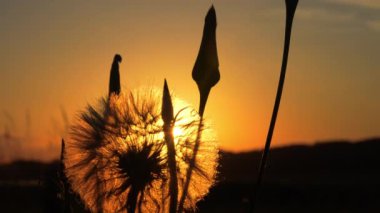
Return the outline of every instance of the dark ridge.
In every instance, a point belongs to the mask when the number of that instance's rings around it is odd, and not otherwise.
[[[299,145],[276,148],[271,149],[267,164],[267,168],[264,180],[268,182],[279,182],[298,183],[302,182],[309,183],[340,183],[344,182],[355,183],[361,182],[364,179],[372,183],[376,182],[380,176],[380,169],[378,165],[380,165],[380,138],[374,138],[355,142],[343,141],[339,141],[319,143],[311,146]],[[257,174],[258,165],[261,155],[261,151],[255,151],[240,153],[232,153],[222,151],[220,163],[220,181],[239,182],[251,182],[256,178]]]
[[[356,142],[338,141],[327,143],[318,143],[312,146],[298,145],[271,149],[268,159],[266,171],[264,175],[264,181],[260,191],[260,195],[256,205],[255,212],[341,212],[380,212],[380,166],[380,137]],[[258,172],[258,167],[262,152],[255,151],[240,153],[221,152],[219,183],[212,188],[204,200],[198,203],[199,212],[249,212],[249,199],[256,186],[254,185]]]
[[[54,170],[58,168],[59,163],[60,162],[56,161],[49,163],[45,163],[37,161],[31,161],[19,160],[21,161],[17,161],[7,164],[0,165],[0,180],[1,182],[8,181],[16,181],[20,180],[25,181],[30,181],[34,180],[37,181],[41,180],[48,171]]]
[[[329,143],[318,143],[312,146],[298,145],[271,149],[256,212],[380,212],[380,166],[380,137],[355,142],[343,141],[336,141]],[[19,161],[0,166],[0,190],[1,212],[59,212],[62,208],[62,202],[59,198],[60,184],[58,177],[59,161],[55,161],[51,163],[44,163],[32,161]],[[261,157],[261,151],[253,151],[241,153],[221,152],[218,182],[211,190],[204,200],[198,203],[199,212],[247,212],[249,206],[248,199],[255,187],[254,183],[257,176],[258,165]],[[75,199],[71,206],[77,213],[85,211],[78,197],[73,195]]]

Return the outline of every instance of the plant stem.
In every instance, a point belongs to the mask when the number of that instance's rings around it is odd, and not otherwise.
[[[182,212],[183,210],[184,202],[186,198],[191,177],[193,169],[195,166],[196,158],[200,143],[202,130],[203,122],[203,116],[208,97],[210,90],[207,90],[206,92],[200,95],[200,104],[199,108],[200,120],[197,133],[197,136],[193,152],[193,156],[190,161],[188,169],[186,175],[185,184],[184,186],[182,195],[180,199],[179,207],[178,212]]]
[[[174,137],[173,139],[172,129],[174,129],[170,126],[166,126],[168,127],[164,127],[165,136],[165,140],[167,145],[168,151],[168,163],[170,176],[169,183],[170,202],[169,211],[171,213],[175,213],[177,210],[178,194],[177,171],[175,156]]]
[[[203,126],[203,116],[207,101],[211,88],[217,84],[220,79],[218,55],[217,56],[216,33],[216,29],[217,23],[216,18],[216,14],[215,10],[212,5],[205,18],[205,21],[201,45],[194,67],[192,73],[192,78],[197,84],[199,91],[200,95],[200,99],[199,110],[200,120],[197,133],[197,137],[195,143],[192,157],[190,160],[186,175],[185,183],[179,205],[179,212],[182,212],[183,210],[184,203],[188,193],[188,188],[190,183],[192,172],[195,166],[196,158],[200,143]]]
[[[59,174],[59,178],[62,184],[62,189],[61,193],[63,194],[63,212],[72,212],[71,205],[70,206],[71,199],[69,190],[69,186],[65,173],[64,154],[65,156],[65,143],[63,138],[62,137],[61,146],[60,167]]]
[[[288,57],[290,43],[292,23],[298,0],[289,0],[295,2],[295,5],[289,5],[288,1],[286,1],[286,20],[285,35],[283,55],[281,70],[277,91],[275,102],[273,110],[270,124],[269,129],[267,135],[265,146],[260,164],[258,176],[256,184],[256,189],[254,190],[253,197],[251,200],[250,212],[253,212],[257,199],[260,187],[262,180],[265,167],[270,148],[271,142],[276,121],[279,108],[285,79]]]

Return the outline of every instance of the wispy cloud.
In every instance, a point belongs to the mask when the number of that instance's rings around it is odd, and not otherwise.
[[[373,9],[380,9],[380,1],[378,0],[325,0],[326,2],[333,3],[345,4],[347,5],[358,6]]]
[[[371,31],[380,32],[380,0],[321,0],[306,4],[301,8],[297,12],[297,17],[306,21],[313,21],[314,23],[318,23],[325,24],[329,26],[334,26],[335,24],[336,29],[346,30],[349,29],[362,29],[364,27]]]
[[[371,20],[366,23],[369,28],[375,31],[380,32],[380,19],[376,20]]]
[[[310,8],[306,8],[302,9],[297,10],[297,17],[301,19],[310,20],[321,21],[325,21],[332,22],[330,21],[337,22],[344,22],[351,21],[355,19],[355,15],[352,13],[346,12],[332,11],[319,8],[314,8],[316,9]]]

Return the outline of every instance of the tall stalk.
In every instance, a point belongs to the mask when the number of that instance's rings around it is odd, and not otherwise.
[[[167,147],[168,162],[170,178],[169,181],[169,191],[170,197],[169,212],[174,213],[177,211],[178,193],[177,169],[176,161],[175,156],[176,158],[176,153],[174,144],[173,129],[173,123],[174,118],[173,111],[173,107],[171,98],[166,80],[165,80],[164,84],[162,104],[162,118],[164,122],[164,127],[163,125],[164,130],[165,140]]]
[[[61,184],[61,191],[63,202],[63,211],[64,213],[68,212],[72,212],[71,205],[71,199],[70,194],[68,181],[65,174],[65,166],[64,162],[65,150],[65,143],[63,138],[62,137],[61,146],[60,165],[60,166],[58,174],[59,176],[59,180]]]
[[[283,54],[282,64],[281,68],[281,72],[278,85],[276,97],[269,128],[267,135],[265,146],[259,168],[258,178],[257,179],[256,188],[254,191],[253,198],[251,201],[250,213],[254,211],[254,210],[262,180],[265,167],[270,148],[271,142],[276,121],[281,99],[286,73],[288,58],[290,42],[292,25],[295,12],[298,4],[298,0],[285,0],[286,8],[286,19],[285,34]]]
[[[195,166],[196,158],[198,152],[199,146],[201,139],[201,135],[203,127],[203,116],[205,109],[207,101],[211,88],[217,84],[220,81],[219,64],[217,52],[216,37],[216,28],[217,24],[216,19],[216,13],[213,5],[209,10],[205,18],[205,22],[201,44],[199,51],[192,73],[192,78],[197,84],[199,90],[200,98],[199,110],[200,120],[198,128],[196,141],[194,146],[192,158],[190,160],[188,168],[186,175],[185,184],[183,190],[182,195],[180,199],[178,211],[182,212],[184,207],[184,203],[187,196],[189,186],[193,170]]]

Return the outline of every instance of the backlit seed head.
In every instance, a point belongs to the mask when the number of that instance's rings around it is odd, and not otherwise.
[[[143,212],[167,212],[169,204],[169,172],[167,160],[167,150],[164,139],[163,120],[161,116],[162,96],[162,90],[145,88],[134,92],[121,93],[117,95],[113,94],[110,98],[102,98],[97,105],[87,107],[80,115],[72,127],[70,137],[67,141],[65,156],[65,173],[73,190],[79,194],[87,208],[93,212],[124,212],[133,209]],[[176,156],[179,197],[182,191],[189,160],[191,158],[200,119],[198,114],[190,107],[185,108],[178,99],[173,99],[173,133],[176,152]],[[218,153],[214,134],[208,125],[204,125],[202,133],[202,138],[193,175],[190,184],[189,191],[185,204],[185,209],[194,209],[196,204],[208,191],[215,181]]]

